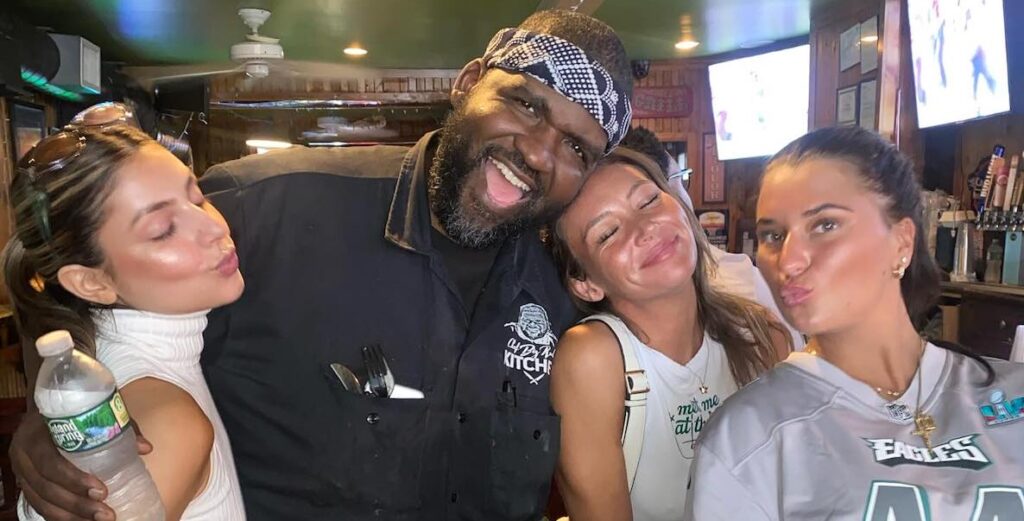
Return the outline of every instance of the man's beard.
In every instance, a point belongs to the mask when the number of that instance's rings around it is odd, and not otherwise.
[[[539,182],[539,174],[527,165],[525,160],[516,149],[507,150],[497,145],[484,146],[474,157],[470,157],[470,137],[475,130],[468,123],[461,109],[455,109],[445,120],[429,174],[428,190],[431,209],[441,224],[446,234],[456,243],[466,248],[483,249],[499,244],[509,237],[549,221],[556,215],[557,211],[543,206],[544,194]],[[466,184],[470,173],[483,166],[492,154],[516,166],[520,171],[534,180],[537,187],[523,195],[528,200],[510,217],[500,216],[491,211],[484,202],[467,191]]]

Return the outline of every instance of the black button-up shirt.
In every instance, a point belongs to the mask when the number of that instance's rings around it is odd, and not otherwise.
[[[548,400],[549,373],[557,338],[577,317],[552,262],[534,232],[509,239],[501,247],[474,310],[466,310],[439,254],[431,244],[431,223],[426,187],[427,149],[435,134],[428,134],[414,148],[376,147],[323,150],[294,149],[241,159],[212,167],[200,181],[203,189],[231,224],[247,286],[241,300],[211,313],[202,362],[209,385],[229,434],[250,520],[317,519],[539,519],[558,452],[559,427]],[[361,347],[379,343],[398,384],[424,391],[423,400],[382,399],[346,392],[328,365],[340,362],[359,373],[363,368]]]

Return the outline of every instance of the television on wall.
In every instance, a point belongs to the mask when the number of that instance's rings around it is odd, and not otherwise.
[[[908,15],[910,30],[916,103],[919,127],[925,128],[1008,112],[1011,108],[1003,0],[908,0]]]
[[[808,131],[808,117],[810,61],[809,44],[709,65],[709,74],[718,158],[724,160],[772,155],[791,141]]]

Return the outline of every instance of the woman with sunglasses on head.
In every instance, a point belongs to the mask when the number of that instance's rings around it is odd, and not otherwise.
[[[948,520],[1024,519],[1024,453],[1019,449],[1024,433],[1024,365],[983,358],[956,346],[923,341],[916,326],[931,307],[939,289],[938,271],[925,243],[921,189],[909,161],[879,135],[858,127],[821,129],[801,137],[779,152],[767,165],[758,204],[759,265],[786,319],[810,338],[806,352],[796,353],[732,398],[713,418],[698,445],[690,503],[693,520],[927,520],[935,513]]]
[[[198,365],[207,310],[237,300],[244,287],[229,230],[220,213],[205,200],[190,169],[141,131],[124,125],[74,128],[44,139],[20,161],[10,191],[16,229],[3,253],[5,280],[14,306],[20,332],[29,342],[54,329],[69,330],[78,348],[95,357],[111,370],[132,417],[155,447],[143,459],[159,491],[169,520],[243,520],[245,516],[228,440]],[[66,510],[41,500],[33,489],[45,489],[47,484],[30,481],[23,497],[48,519],[79,519]],[[30,387],[38,369],[38,359],[26,352]],[[100,498],[105,494],[101,481],[92,478],[89,495]],[[30,469],[33,461],[15,461],[15,468]],[[39,518],[23,504],[22,518]],[[42,424],[34,410],[25,420]],[[103,512],[94,519],[113,519],[113,512]],[[63,459],[70,476],[78,471]],[[43,425],[33,435],[46,436]]]
[[[562,421],[561,450],[556,479],[570,517],[573,521],[605,520],[681,520],[684,495],[695,439],[713,411],[738,388],[768,369],[788,351],[786,331],[762,306],[717,290],[707,282],[711,266],[710,247],[692,211],[671,194],[659,166],[643,155],[621,147],[602,160],[552,230],[552,247],[566,285],[582,310],[593,314],[567,332],[559,342],[552,370],[552,402]]]

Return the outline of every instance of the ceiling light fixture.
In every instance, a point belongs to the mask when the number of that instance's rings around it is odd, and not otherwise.
[[[861,37],[861,42],[871,43],[872,42],[876,42],[878,41],[878,37],[877,35],[873,35],[871,36],[866,36],[862,38]]]
[[[346,55],[353,56],[364,56],[369,52],[365,49],[364,49],[357,45],[353,45],[344,49],[343,51]]]
[[[274,149],[281,149],[293,147],[292,143],[285,141],[261,139],[250,139],[246,141],[246,145],[253,148]]]
[[[692,17],[688,14],[683,14],[680,18],[680,32],[681,36],[679,41],[673,46],[678,50],[689,51],[699,46],[699,41],[696,40],[693,35],[693,28]]]

